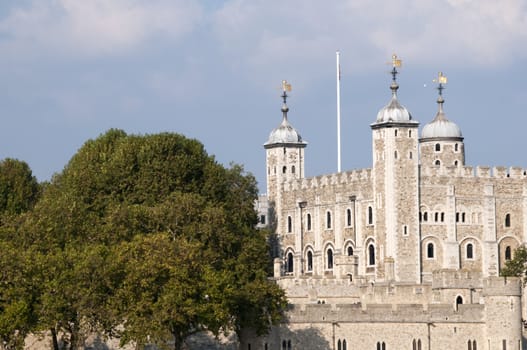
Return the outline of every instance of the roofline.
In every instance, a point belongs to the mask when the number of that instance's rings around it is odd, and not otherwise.
[[[398,127],[418,127],[420,122],[416,121],[408,120],[410,121],[395,121],[381,122],[377,122],[370,124],[371,129],[377,129],[385,127],[385,128]]]
[[[419,143],[431,142],[440,141],[457,141],[462,142],[464,139],[464,137],[454,137],[449,136],[445,137],[433,137],[423,138],[419,138]]]
[[[275,148],[282,147],[289,147],[300,148],[304,148],[307,146],[307,142],[301,141],[303,142],[291,143],[266,143],[263,145],[265,149]]]

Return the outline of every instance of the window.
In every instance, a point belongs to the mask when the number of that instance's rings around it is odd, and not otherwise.
[[[347,250],[347,254],[348,256],[352,256],[353,254],[353,248],[352,246],[348,246]]]
[[[294,164],[291,168],[291,171],[294,175],[295,171],[295,167]]]
[[[460,296],[459,295],[456,299],[456,303],[455,307],[456,311],[458,310],[458,306],[462,304],[463,304],[463,298]]]
[[[341,349],[343,350],[347,350],[347,343],[345,339],[344,339],[342,343],[343,348]]]
[[[412,137],[412,132],[413,131],[409,130],[408,135],[408,137]]]
[[[419,222],[422,222],[422,212],[419,212]]]
[[[326,213],[326,227],[327,229],[331,229],[332,225],[331,218],[331,213],[332,212],[328,211]]]
[[[434,164],[436,165],[434,166],[440,166],[441,163],[440,160],[436,160]]]
[[[347,221],[347,225],[349,228],[352,224],[352,220],[351,209],[348,208],[346,212]]]
[[[472,259],[474,258],[473,245],[472,243],[468,243],[466,246],[466,258],[468,259]]]
[[[441,212],[440,215],[440,221],[443,222],[444,222],[445,217],[445,213],[443,212]]]
[[[287,350],[291,350],[292,348],[291,340],[288,340],[287,345]]]
[[[412,349],[415,350],[421,350],[421,341],[420,339],[416,340],[414,338],[412,345]]]
[[[282,170],[283,174],[287,173],[286,172],[287,167],[285,166],[284,165]]]
[[[436,152],[440,152],[441,150],[441,145],[438,143],[436,143],[435,146],[435,150]]]
[[[252,344],[248,343],[248,348],[246,349],[251,350],[251,345]]]
[[[282,346],[282,350],[287,350],[287,342],[284,340],[283,339]]]
[[[511,221],[510,214],[506,214],[505,219],[505,227],[510,227],[511,225]]]
[[[468,340],[467,345],[468,350],[472,350],[472,344],[471,340]]]
[[[368,265],[372,266],[375,265],[375,248],[373,244],[370,244],[368,247]]]
[[[409,155],[409,159],[413,159],[413,154],[410,150]]]
[[[409,226],[405,225],[403,227],[403,235],[406,236],[408,235],[408,227]]]
[[[455,152],[458,152],[459,150],[459,145],[456,143],[454,147]]]
[[[506,339],[503,339],[502,342],[502,350],[506,350],[507,348],[507,343]]]
[[[399,130],[395,129],[395,134],[394,132],[396,138],[398,135],[398,131]]]
[[[472,350],[477,350],[477,345],[476,340],[473,340],[472,343]]]
[[[294,253],[290,252],[287,254],[286,265],[286,272],[288,273],[292,273],[293,271],[293,254]]]
[[[311,272],[313,269],[313,253],[310,251],[308,251],[307,254],[307,271]]]
[[[373,210],[371,206],[369,206],[368,209],[368,224],[371,225],[373,224]]]
[[[261,224],[265,224],[266,222],[266,216],[264,215],[260,215],[260,220],[259,220]]]
[[[454,162],[454,166],[458,166],[458,162],[456,159]]]
[[[423,217],[423,221],[426,222],[428,221],[428,213],[426,212],[424,212]]]
[[[311,222],[311,215],[309,212],[307,215],[307,230],[310,231],[311,231],[312,228],[311,225],[312,227]]]
[[[266,342],[264,345],[264,350],[268,350],[268,345]]]
[[[439,213],[437,211],[434,215],[434,221],[437,222],[438,222],[439,217]]]
[[[398,158],[398,154],[397,151],[394,151],[394,158],[397,159]]]
[[[291,216],[288,216],[287,219],[287,232],[290,233],[292,232],[292,220]]]
[[[461,214],[461,220],[464,224],[465,220],[465,215],[466,217],[465,212],[464,212],[462,213]]]
[[[340,339],[339,338],[337,345],[338,350],[342,350],[342,343]]]
[[[334,269],[333,268],[333,252],[331,248],[330,247],[327,251],[326,256],[327,254],[327,265],[326,265],[328,270]]]
[[[505,251],[505,260],[507,261],[511,260],[511,248],[510,246],[506,246]]]
[[[456,222],[459,222],[460,214],[459,212],[456,212]]]
[[[432,243],[428,243],[427,246],[427,258],[433,259],[435,257],[434,254],[434,244]]]

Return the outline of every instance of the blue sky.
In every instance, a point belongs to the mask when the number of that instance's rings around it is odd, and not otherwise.
[[[265,189],[265,154],[262,145],[281,119],[279,89],[281,79],[286,79],[294,86],[289,102],[291,122],[309,143],[306,153],[306,177],[335,172],[337,167],[336,140],[335,51],[340,49],[342,77],[342,169],[347,170],[371,167],[371,132],[369,126],[389,99],[389,61],[392,53],[397,53],[403,61],[399,82],[399,99],[422,126],[433,119],[437,109],[433,80],[441,70],[448,78],[445,107],[446,116],[459,125],[465,138],[466,158],[469,165],[497,165],[526,167],[527,125],[527,2],[519,0],[344,0],[331,2],[298,0],[281,1],[267,0],[5,0],[0,3],[0,102],[2,117],[0,132],[0,158],[17,158],[27,162],[39,180],[49,180],[53,173],[60,172],[81,145],[110,128],[119,128],[131,133],[177,132],[203,141],[209,153],[225,164],[240,163],[257,177],[261,189]]]

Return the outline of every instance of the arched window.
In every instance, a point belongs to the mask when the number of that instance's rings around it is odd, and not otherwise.
[[[426,212],[424,212],[423,217],[423,221],[426,222],[428,221],[428,213]]]
[[[347,254],[348,256],[352,256],[353,254],[353,248],[352,246],[348,246],[347,250]]]
[[[310,231],[311,231],[312,227],[311,222],[311,215],[309,212],[307,215],[307,230]]]
[[[311,272],[313,269],[313,253],[310,251],[308,251],[307,254],[307,271]]]
[[[294,175],[295,171],[295,167],[294,164],[291,168],[291,171]]]
[[[368,265],[372,266],[375,265],[375,248],[373,244],[370,244],[368,247]]]
[[[436,160],[434,164],[436,165],[434,166],[440,166],[441,163],[440,160]]]
[[[441,145],[438,143],[436,143],[435,146],[435,150],[436,152],[440,152],[441,150]]]
[[[472,343],[472,350],[477,350],[477,345],[476,340],[473,340]]]
[[[458,166],[458,162],[456,159],[454,162],[454,166]]]
[[[505,251],[505,259],[506,261],[511,260],[511,248],[510,246],[506,246]]]
[[[505,227],[510,227],[511,225],[511,219],[510,214],[506,214],[505,219]]]
[[[287,350],[287,343],[284,339],[282,343],[282,348],[283,350]]]
[[[248,343],[248,348],[246,349],[251,350],[251,345],[252,344]]]
[[[417,350],[417,343],[415,339],[413,339],[412,346],[412,350]]]
[[[462,296],[458,296],[456,299],[456,311],[458,306],[459,305],[463,304],[463,300]]]
[[[288,273],[292,273],[293,271],[293,254],[294,253],[290,252],[287,254],[286,267],[286,272]]]
[[[403,235],[406,236],[408,235],[408,227],[409,226],[405,225],[403,227]]]
[[[433,258],[435,257],[434,252],[434,244],[430,242],[430,243],[427,244],[427,258]]]
[[[333,252],[331,248],[328,248],[327,251],[326,256],[327,254],[327,269],[333,269]]]
[[[352,218],[351,209],[348,208],[346,212],[347,221],[347,225],[349,228],[352,224]]]
[[[347,343],[345,339],[344,339],[342,343],[342,350],[347,350]]]
[[[369,206],[368,209],[368,224],[371,225],[373,224],[373,210],[371,206]]]
[[[386,346],[385,342],[382,342],[381,346],[381,350],[386,350]]]
[[[472,344],[471,340],[468,340],[467,345],[468,350],[472,350]]]
[[[472,243],[468,243],[466,246],[466,258],[468,259],[472,259],[474,258],[473,245]]]
[[[284,175],[286,172],[286,168],[287,170],[286,166],[285,167],[284,165],[282,170]]]
[[[290,233],[292,232],[292,220],[291,216],[288,216],[287,219],[287,232]]]
[[[331,229],[332,225],[331,218],[331,213],[332,212],[328,211],[326,213],[326,227],[327,229]]]
[[[264,350],[268,350],[268,345],[266,342],[264,345]]]
[[[339,338],[337,345],[338,350],[342,350],[342,344],[340,339]]]
[[[292,348],[291,340],[288,340],[287,345],[287,350],[291,350]]]
[[[422,340],[418,339],[417,346],[417,350],[421,350],[421,341]]]
[[[377,350],[381,350],[381,343],[379,342],[377,342]]]

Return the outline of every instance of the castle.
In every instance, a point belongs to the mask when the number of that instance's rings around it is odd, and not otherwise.
[[[340,350],[363,349],[381,350],[404,349],[487,349],[511,350],[522,349],[522,285],[519,279],[499,277],[504,264],[514,257],[515,248],[527,242],[527,171],[519,168],[465,166],[464,140],[460,128],[445,116],[442,92],[447,78],[440,73],[438,81],[438,115],[419,131],[419,124],[397,98],[397,69],[400,62],[394,54],[390,100],[371,125],[373,162],[371,168],[304,178],[304,154],[307,144],[288,120],[287,90],[284,86],[281,124],[273,130],[264,146],[266,153],[267,193],[258,200],[260,226],[269,227],[276,236],[276,257],[274,261],[274,279],[286,292],[290,305],[283,324],[272,328],[270,334],[259,337],[247,331],[241,342],[241,349],[255,350],[328,349]]]

